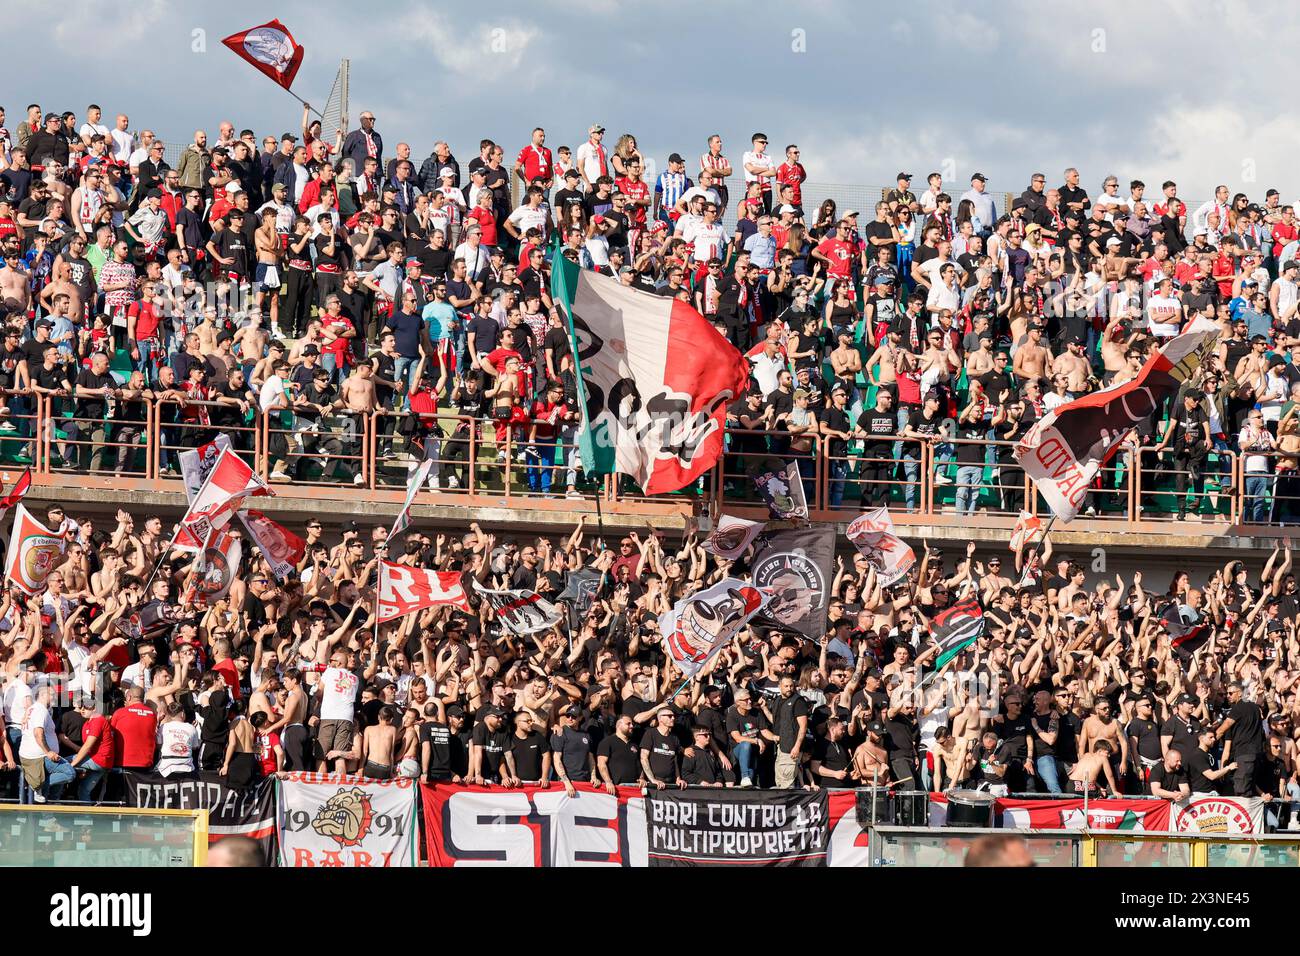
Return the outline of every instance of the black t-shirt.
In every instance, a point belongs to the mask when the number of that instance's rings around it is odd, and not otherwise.
[[[935,415],[931,418],[927,418],[923,409],[912,413],[908,420],[908,427],[915,433],[926,436],[932,436],[936,434],[943,419],[942,413],[936,411]]]
[[[736,742],[731,735],[737,732],[746,737],[760,737],[760,732],[769,726],[766,716],[756,707],[752,707],[749,714],[741,715],[734,705],[727,709],[725,716],[725,723],[728,748],[736,746]]]
[[[641,739],[641,747],[650,754],[648,760],[652,774],[655,778],[669,785],[673,784],[678,777],[679,755],[682,748],[675,735],[671,733],[667,735],[660,733],[656,727],[649,727]]]
[[[1233,759],[1249,755],[1257,755],[1264,750],[1264,732],[1259,706],[1253,702],[1242,700],[1231,706],[1227,715],[1234,722],[1227,734],[1232,743],[1230,754]]]
[[[1058,733],[1057,739],[1059,743],[1059,732],[1060,718],[1051,710],[1045,714],[1032,714],[1030,718],[1031,729],[1034,736],[1034,750],[1035,756],[1056,756],[1056,743],[1047,743],[1040,734],[1054,730]]]
[[[345,265],[348,246],[345,240],[336,234],[331,237],[321,234],[316,237],[313,243],[316,249],[316,258],[315,262],[318,272],[323,266],[335,268],[327,271],[336,271]],[[330,244],[331,238],[333,242],[334,253],[330,254],[325,251]]]
[[[431,781],[447,780],[451,778],[453,771],[452,753],[454,736],[447,724],[434,721],[428,721],[420,725],[419,732],[419,739],[422,745],[428,742],[430,753],[429,757],[427,779]]]
[[[1186,760],[1191,751],[1198,749],[1198,738],[1201,731],[1201,725],[1199,719],[1194,716],[1185,722],[1179,715],[1173,715],[1163,723],[1162,736],[1171,736],[1171,746],[1179,750]]]
[[[1214,755],[1197,747],[1194,749],[1183,753],[1183,769],[1186,773],[1190,787],[1194,793],[1218,793],[1218,783],[1205,776],[1207,771],[1216,771],[1220,765]]]
[[[916,759],[917,729],[915,719],[899,713],[895,718],[884,721],[884,725],[886,729],[890,760],[899,757],[912,761]]]
[[[1186,768],[1181,767],[1177,770],[1171,772],[1162,762],[1151,769],[1149,780],[1151,786],[1160,785],[1164,790],[1177,793],[1182,785],[1187,784],[1190,788],[1189,776]],[[1149,789],[1149,793],[1154,793],[1154,789]]]
[[[1129,723],[1126,729],[1126,736],[1137,739],[1137,752],[1140,757],[1153,760],[1159,760],[1162,756],[1159,726],[1153,721],[1135,717]]]
[[[886,436],[895,435],[897,428],[897,413],[892,409],[885,411],[871,409],[862,411],[856,426],[867,433],[868,437],[863,452],[868,456],[892,458],[892,440],[886,440]]]
[[[821,764],[824,769],[836,771],[847,770],[851,765],[851,755],[848,749],[840,742],[832,741],[827,738],[819,738],[814,748],[813,759]],[[851,780],[819,775],[819,781],[822,786],[837,787],[845,787],[853,785]]]
[[[502,728],[494,732],[490,731],[486,723],[480,722],[472,730],[472,743],[484,749],[481,773],[486,777],[490,776],[495,777],[499,775],[501,765],[506,751],[510,745],[507,732]]]
[[[788,754],[799,741],[797,718],[811,716],[807,700],[796,692],[789,698],[779,698],[770,705],[773,715],[774,732],[779,736],[779,749]]]
[[[537,781],[541,779],[543,756],[547,751],[546,742],[542,734],[536,731],[532,731],[522,738],[515,734],[511,734],[510,747],[514,759],[516,774],[522,781]]]
[[[851,423],[846,409],[838,409],[832,406],[822,410],[818,416],[821,422],[831,429],[847,433],[851,428]],[[828,454],[832,457],[841,458],[845,456],[847,451],[847,442],[839,438],[833,438],[828,441]]]
[[[90,369],[83,369],[77,379],[78,387],[92,390],[101,393],[93,397],[78,397],[76,405],[76,414],[78,418],[95,419],[107,418],[108,400],[102,393],[103,388],[116,388],[116,381],[108,371],[99,376]]]
[[[1174,416],[1175,426],[1174,444],[1176,448],[1187,446],[1204,448],[1205,425],[1207,418],[1201,407],[1197,404],[1188,410],[1185,405],[1178,409]]]
[[[59,724],[59,733],[73,742],[79,748],[84,741],[82,734],[86,719],[77,710],[70,710],[62,715]],[[67,747],[60,747],[61,754],[66,757],[75,755],[76,749],[69,751]]]
[[[590,781],[591,775],[588,757],[591,749],[590,735],[569,727],[564,727],[558,732],[552,735],[550,743],[551,749],[563,766],[569,779],[573,781]]]
[[[722,765],[716,754],[712,750],[703,748],[695,748],[692,756],[685,756],[682,761],[682,777],[688,785],[714,784],[724,782],[724,775]]]
[[[1002,721],[995,723],[994,727],[998,732],[1004,743],[1010,745],[1010,752],[1017,758],[1025,758],[1028,752],[1027,745],[1028,737],[1032,731],[1029,715],[1023,711],[1014,719],[1004,715]]]
[[[615,734],[603,737],[597,748],[597,756],[606,758],[608,772],[611,780],[616,784],[634,784],[640,779],[641,771],[639,749],[632,741],[624,741]]]
[[[214,236],[212,240],[213,245],[223,259],[234,259],[229,263],[216,266],[225,272],[234,273],[241,276],[249,276],[248,257],[249,245],[244,233],[228,227],[219,234]]]
[[[487,354],[496,349],[500,331],[500,327],[493,318],[477,315],[467,323],[466,332],[475,336],[474,349],[477,354]]]

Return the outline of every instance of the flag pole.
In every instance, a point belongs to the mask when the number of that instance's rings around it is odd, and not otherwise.
[[[181,525],[179,521],[174,529],[170,542],[166,548],[160,552],[158,557],[155,561],[150,574],[144,585],[144,596],[147,602],[151,585],[161,564],[173,548],[178,537]]]

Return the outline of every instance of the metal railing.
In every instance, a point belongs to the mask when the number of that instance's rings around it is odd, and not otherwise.
[[[626,476],[586,476],[581,469],[575,428],[561,427],[548,437],[546,423],[474,420],[443,409],[419,422],[411,413],[381,407],[369,413],[332,409],[317,417],[250,411],[222,402],[182,402],[174,398],[112,399],[105,418],[79,417],[77,398],[4,390],[8,428],[0,427],[0,466],[31,465],[38,482],[143,490],[180,490],[176,455],[224,432],[263,478],[304,497],[348,497],[363,487],[375,501],[400,501],[413,468],[427,457],[436,463],[420,501],[475,507],[506,504],[553,511],[600,507],[629,516],[727,514],[762,519],[768,510],[753,480],[758,473],[797,462],[812,520],[844,521],[863,509],[886,505],[900,524],[956,519],[973,526],[1002,527],[1023,511],[1047,515],[1047,507],[1010,454],[1010,443],[969,438],[880,436],[843,441],[805,432],[727,428],[723,452],[714,468],[676,493],[647,496]],[[1245,456],[1230,449],[1214,450],[1195,463],[1171,450],[1125,446],[1099,473],[1083,504],[1083,519],[1108,527],[1188,533],[1193,526],[1177,520],[1181,509],[1204,532],[1238,528],[1265,534],[1283,534],[1300,520],[1300,472],[1288,454],[1265,455],[1269,471],[1246,473]]]

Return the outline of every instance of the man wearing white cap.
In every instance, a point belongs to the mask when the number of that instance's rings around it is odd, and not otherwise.
[[[575,161],[585,187],[588,192],[594,191],[594,182],[602,176],[610,175],[607,151],[602,144],[605,128],[599,124],[593,124],[589,129],[589,139],[578,148]]]

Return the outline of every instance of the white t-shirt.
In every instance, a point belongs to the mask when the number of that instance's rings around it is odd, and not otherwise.
[[[96,134],[102,135],[108,141],[110,134],[109,128],[101,124],[97,124],[83,123],[79,130],[79,135],[88,139]]]
[[[147,692],[151,686],[151,675],[141,662],[138,661],[127,666],[122,672],[120,684],[124,688],[134,686],[140,687]]]
[[[746,151],[742,157],[742,168],[751,165],[774,167],[779,164],[773,163],[771,156],[766,154],[760,155],[752,151]],[[744,168],[744,179],[746,183],[752,182],[760,179],[757,175]],[[765,177],[762,181],[765,187],[770,189],[773,177]]]
[[[19,758],[29,760],[44,757],[47,751],[57,752],[58,748],[57,732],[50,710],[38,701],[33,700],[22,724],[22,736],[19,749]],[[35,730],[43,727],[46,748],[42,748],[36,737]]]
[[[1155,295],[1148,301],[1147,310],[1148,328],[1152,335],[1161,338],[1171,337],[1178,334],[1180,326],[1181,304],[1177,298]]]
[[[159,746],[158,772],[165,777],[175,773],[190,773],[194,771],[193,752],[202,745],[198,728],[192,724],[176,720],[163,723],[157,728],[157,738]]]
[[[322,673],[322,678],[318,686],[322,695],[320,713],[321,720],[338,720],[353,721],[358,678],[354,673],[342,668],[329,667]]]
[[[127,161],[129,167],[137,167],[149,158],[149,148],[141,147],[134,150],[130,155]]]
[[[719,195],[713,187],[702,187],[697,185],[691,187],[684,192],[680,198],[688,209],[691,200],[697,196],[701,196],[705,197],[706,202],[712,202],[721,206],[721,200]]]
[[[259,410],[263,412],[267,411],[280,399],[284,398],[285,384],[280,375],[271,375],[264,382],[259,393]]]
[[[540,230],[545,238],[546,226],[546,210],[544,206],[533,208],[523,204],[510,213],[507,220],[515,225],[521,236],[526,234],[529,229],[536,228]]]
[[[752,374],[759,386],[760,390],[764,396],[768,395],[777,390],[779,383],[779,372],[786,368],[786,362],[779,352],[769,360],[765,353],[761,352],[750,358]]]
[[[133,155],[135,151],[135,139],[132,133],[119,130],[115,128],[110,133],[113,146],[113,153],[114,159],[120,162],[127,162]]]
[[[726,242],[726,232],[720,224],[716,222],[711,225],[702,223],[693,230],[693,235],[687,240],[693,243],[692,259],[697,262],[704,262],[713,257],[721,258],[721,251]]]
[[[610,166],[608,149],[602,145],[599,149],[588,140],[578,147],[575,157],[575,164],[593,185],[602,174],[600,158],[600,150],[605,152],[606,166],[610,173],[606,174],[612,174],[612,166]]]
[[[13,678],[3,688],[3,715],[5,724],[21,727],[33,699],[33,693],[28,684],[20,678]]]

